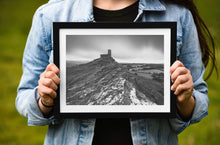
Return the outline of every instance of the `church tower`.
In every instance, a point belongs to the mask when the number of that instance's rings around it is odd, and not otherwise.
[[[108,53],[106,54],[102,54],[101,53],[100,58],[111,58],[111,49],[108,49]]]
[[[112,50],[108,49],[108,56],[111,57],[111,51]]]

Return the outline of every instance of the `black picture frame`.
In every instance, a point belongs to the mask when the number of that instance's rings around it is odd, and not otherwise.
[[[55,100],[54,114],[56,118],[172,118],[176,116],[176,97],[170,89],[172,83],[170,80],[169,69],[171,65],[176,59],[176,44],[177,26],[176,22],[153,22],[131,23],[93,23],[71,22],[53,22],[53,31],[54,63],[60,70],[60,76],[61,82],[57,91],[57,97]],[[111,47],[116,46],[120,46],[122,50],[114,48],[112,53],[112,47],[105,51],[107,54],[100,53],[102,48],[96,49],[98,45]],[[113,91],[114,83],[112,80],[121,80],[116,83],[123,84],[122,91]],[[111,71],[115,69],[121,70],[111,74],[104,71],[105,69]],[[99,53],[100,57],[95,59],[91,57],[94,53]],[[143,54],[150,54],[147,60]],[[109,79],[108,75],[114,76],[114,79]],[[137,50],[141,47],[143,51]],[[100,83],[101,79],[106,81]],[[108,82],[108,87],[104,82]],[[105,76],[106,78],[100,77]],[[118,99],[120,97],[123,99]]]

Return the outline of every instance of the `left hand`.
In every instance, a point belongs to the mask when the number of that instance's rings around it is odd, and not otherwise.
[[[194,108],[195,102],[194,98],[192,97],[193,87],[194,89],[193,81],[190,70],[185,67],[182,62],[178,61],[175,61],[171,67],[170,69],[171,81],[173,82],[173,86],[172,84],[171,89],[177,97],[177,107],[182,117],[186,118],[190,117],[192,113]]]

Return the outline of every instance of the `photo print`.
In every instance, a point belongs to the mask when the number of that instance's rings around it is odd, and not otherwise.
[[[163,35],[88,35],[66,35],[66,42],[67,45],[66,50],[67,57],[66,62],[66,101],[67,105],[156,105],[164,105],[164,55],[164,39]]]

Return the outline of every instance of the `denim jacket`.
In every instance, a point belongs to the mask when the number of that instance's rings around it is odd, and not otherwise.
[[[94,22],[92,0],[50,0],[48,3],[42,6],[36,11],[26,45],[23,57],[23,74],[18,89],[16,101],[16,107],[19,113],[28,120],[28,125],[36,125],[38,126],[49,125],[48,131],[46,135],[44,145],[90,145],[94,134],[95,119],[66,119],[62,121],[56,120],[53,116],[49,118],[45,118],[39,109],[37,102],[39,97],[38,90],[38,83],[39,77],[49,63],[53,62],[53,41],[52,22]],[[203,75],[205,70],[201,58],[201,52],[196,28],[191,14],[189,10],[183,7],[157,0],[140,0],[139,5],[139,12],[135,21],[138,22],[173,21],[177,22],[177,57],[191,72],[193,79],[194,86],[193,95],[195,99],[195,107],[191,118],[188,122],[183,121],[177,113],[177,118],[169,119],[153,119],[149,118],[145,119],[130,119],[131,131],[133,143],[135,145],[178,145],[178,140],[177,135],[183,131],[188,126],[193,123],[198,122],[205,116],[208,114],[207,109],[209,104],[209,100],[207,94],[207,86],[203,79]]]

